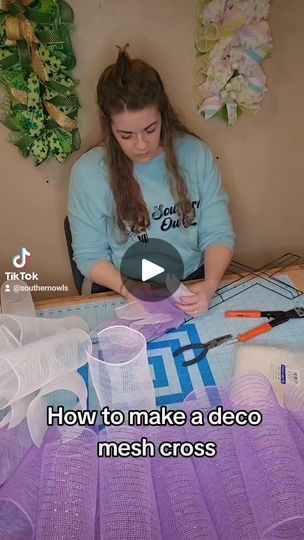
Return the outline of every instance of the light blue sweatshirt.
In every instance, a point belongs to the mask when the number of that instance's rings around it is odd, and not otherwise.
[[[145,164],[134,163],[134,174],[141,187],[144,200],[149,210],[151,223],[147,232],[148,238],[158,238],[168,242],[177,249],[184,263],[184,279],[203,263],[204,252],[209,245],[225,245],[233,248],[234,236],[228,206],[227,196],[222,189],[220,173],[209,148],[200,140],[190,135],[185,135],[175,140],[176,152],[181,171],[188,187],[188,193],[196,212],[195,222],[186,229],[178,225],[178,216],[169,186],[164,152]],[[109,177],[104,148],[96,147],[86,153],[74,164],[71,173],[68,208],[68,212],[72,236],[72,245],[76,264],[82,274],[88,277],[92,268],[98,261],[109,260],[119,270],[122,257],[128,248],[139,240],[135,237],[124,240],[113,218],[115,205],[109,182]]]

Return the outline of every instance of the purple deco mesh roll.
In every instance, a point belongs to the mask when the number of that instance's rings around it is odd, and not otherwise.
[[[212,426],[206,421],[209,410],[215,410],[218,405],[223,405],[220,392],[217,387],[209,387],[206,393],[206,388],[188,395],[183,405],[190,420],[191,411],[198,410],[204,411],[205,425],[201,426],[194,426],[188,421],[186,425],[187,440],[193,443],[198,441],[207,442],[215,442],[217,446],[217,455],[213,457],[192,458],[201,487],[206,499],[208,507],[214,523],[218,538],[225,540],[257,540],[258,534],[254,518],[246,490],[246,487],[237,455],[232,434],[232,429],[228,426]]]
[[[295,443],[291,436],[285,417],[275,397],[269,381],[259,373],[250,373],[233,380],[225,389],[224,398],[225,407],[235,410],[242,409],[256,409],[263,413],[263,422],[257,426],[234,427],[233,434],[239,459],[243,473],[250,503],[254,513],[260,537],[270,539],[281,538],[304,539],[304,470],[303,463]]]
[[[286,389],[285,396],[286,418],[287,423],[292,437],[297,447],[302,459],[304,467],[304,392],[302,388],[293,386]]]
[[[189,418],[191,411],[199,409],[205,413],[221,404],[225,410],[260,410],[264,421],[258,426],[212,426],[205,421],[204,426],[194,426],[188,421],[185,427],[171,427],[140,429],[127,426],[109,428],[99,436],[99,441],[140,441],[144,436],[156,445],[164,441],[215,441],[218,454],[214,457],[186,458],[142,457],[108,458],[96,456],[97,434],[86,428],[76,437],[68,440],[70,430],[49,429],[42,448],[27,446],[28,430],[18,431],[21,425],[11,430],[0,429],[0,471],[3,484],[0,490],[0,540],[58,539],[71,540],[215,540],[304,539],[304,484],[303,402],[301,388],[288,389],[285,402],[286,410],[280,407],[269,383],[262,374],[249,373],[237,378],[221,389],[216,387],[203,388],[188,396],[183,406]],[[60,432],[64,439],[59,441]]]
[[[151,313],[152,317],[133,322],[130,327],[141,332],[145,337],[147,342],[148,342],[162,336],[167,331],[173,328],[178,328],[184,321],[184,313],[180,310],[168,299],[156,302],[141,302],[145,309]],[[153,321],[153,316],[157,316],[159,313],[160,318]],[[167,316],[162,320],[161,316],[165,316]]]
[[[28,452],[7,481],[0,490],[0,540],[31,540],[34,536],[37,518],[40,476],[42,456],[42,450],[32,446]]]
[[[100,494],[100,537],[104,540],[161,540],[162,537],[152,479],[150,458],[136,457],[113,458],[99,457]],[[142,435],[141,431],[130,427],[112,428],[101,433],[99,442],[112,441],[125,441],[129,442],[140,441]]]
[[[192,460],[184,457],[167,458],[162,456],[157,452],[155,458],[151,460],[153,480],[163,537],[166,540],[214,540],[218,538],[209,512],[207,507],[205,498],[200,486]],[[149,430],[149,440],[153,441],[157,450],[160,444],[164,441],[175,442],[187,440],[183,427],[163,427]]]
[[[112,326],[120,326],[120,325],[132,328],[142,333],[145,338],[146,342],[148,342],[162,336],[164,334],[170,329],[177,328],[184,322],[184,315],[182,311],[178,309],[168,299],[156,302],[139,302],[139,305],[143,307],[145,315],[143,315],[136,320],[136,316],[129,318],[120,317],[116,319],[104,322],[96,327],[91,333],[94,344],[98,339],[98,334],[103,330]],[[127,313],[128,304],[127,304],[122,307],[125,308],[123,313]],[[132,305],[130,308],[130,313],[132,313]]]
[[[304,433],[304,391],[303,387],[289,387],[285,394],[285,406],[287,410],[290,414],[294,418],[302,432]]]
[[[0,429],[0,486],[8,479],[13,471],[22,459],[32,444],[32,442],[26,422],[24,421],[14,428],[9,430],[5,427]]]
[[[94,536],[95,540],[101,540],[100,523],[100,500],[99,477],[99,467],[98,470],[98,479],[97,492],[96,505],[95,524],[95,532]]]
[[[97,441],[96,433],[86,428],[77,438],[46,444],[43,455],[39,494],[39,506],[36,539],[94,540],[96,504],[98,475],[98,461],[96,453]]]

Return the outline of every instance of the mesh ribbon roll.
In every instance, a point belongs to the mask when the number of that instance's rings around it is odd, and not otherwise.
[[[34,303],[30,291],[25,289],[29,286],[26,283],[20,280],[8,280],[3,283],[0,290],[1,302],[1,307],[2,313],[28,316],[35,317],[36,313]]]
[[[87,323],[80,317],[76,316],[66,317],[58,319],[54,319],[16,315],[2,315],[0,317],[0,328],[3,326],[13,334],[18,342],[23,345],[51,336],[69,329],[78,328],[87,332],[89,331]]]
[[[235,426],[233,434],[239,460],[245,480],[249,500],[255,517],[259,535],[263,538],[291,538],[298,539],[303,538],[304,530],[304,485],[303,462],[286,423],[286,419],[275,397],[269,381],[260,373],[244,375],[232,381],[225,390],[224,397],[225,406],[233,410],[244,409],[257,409],[263,414],[263,420],[260,425],[239,427]]]
[[[10,430],[0,428],[0,515],[0,540],[18,540],[60,538],[83,540],[174,540],[202,539],[211,540],[249,540],[283,538],[303,539],[304,535],[304,442],[301,428],[302,402],[297,388],[286,392],[286,409],[280,407],[268,380],[261,374],[251,373],[232,380],[224,387],[205,387],[191,393],[181,407],[187,414],[187,423],[182,428],[176,425],[161,427],[137,428],[132,426],[108,427],[97,436],[95,432],[82,426],[51,428],[47,431],[43,445],[39,449],[32,445],[25,422]],[[144,436],[157,447],[164,441],[184,444],[213,441],[218,445],[216,457],[163,457],[156,452],[156,457],[97,457],[96,443],[143,443]],[[208,411],[215,410],[222,404],[224,411],[259,410],[263,415],[263,423],[253,426],[211,425],[207,418]],[[134,331],[128,329],[128,339],[123,341],[126,351],[141,354],[141,348],[134,341]],[[193,425],[190,420],[191,411],[204,411],[204,425]],[[123,372],[120,382],[125,380],[128,388],[128,377]]]
[[[58,377],[76,370],[87,362],[87,354],[92,352],[92,346],[90,338],[83,330],[77,329],[71,329],[56,335],[51,336],[6,353],[0,355],[0,409],[44,386]]]
[[[179,456],[174,458],[168,458],[156,453],[156,457],[151,460],[153,482],[155,491],[163,538],[167,540],[187,540],[191,539],[204,540],[216,540],[217,536],[194,466],[193,460]],[[183,427],[165,427],[148,430],[150,440],[154,442],[156,450],[163,441],[175,442],[187,440]]]
[[[104,330],[98,334],[99,340],[99,347],[98,358],[90,356],[89,363],[93,383],[101,408],[107,406],[111,409],[118,409],[122,410],[135,409],[145,409],[147,410],[155,408],[155,395],[147,357],[146,342],[144,336],[140,333],[127,327],[121,326],[113,326]]]
[[[259,537],[249,500],[240,464],[237,455],[232,434],[232,430],[230,426],[210,425],[207,420],[207,416],[210,410],[215,410],[218,405],[223,405],[220,389],[216,387],[211,387],[191,393],[186,399],[184,405],[189,419],[192,411],[200,410],[204,413],[205,425],[201,426],[194,426],[188,421],[186,426],[187,439],[193,443],[197,441],[207,442],[211,441],[217,444],[217,455],[211,458],[193,458],[196,471],[202,489],[218,536],[215,538],[222,538],[226,540],[255,540]]]
[[[285,406],[288,411],[292,416],[297,423],[304,435],[304,387],[298,387],[294,386],[287,389],[285,396]]]
[[[25,421],[13,429],[9,430],[5,427],[0,429],[0,487],[9,477],[18,464],[22,459],[32,444],[27,424]]]
[[[8,428],[10,429],[18,425],[22,420],[26,418],[28,409],[30,404],[35,397],[38,392],[34,392],[21,399],[16,401],[8,408],[8,412],[3,420],[0,425],[4,425],[9,424]]]
[[[42,462],[38,516],[36,539],[64,538],[94,540],[96,504],[98,476],[98,461],[96,453],[97,435],[93,430],[85,429],[77,438],[64,441],[56,441],[45,445]]]
[[[12,538],[15,540],[28,540],[34,538],[34,533],[36,525],[38,508],[39,488],[42,453],[40,449],[32,447],[0,490],[0,539],[5,540]]]
[[[49,403],[48,398],[47,400],[49,394],[55,393],[59,390],[65,390],[73,393],[79,401],[79,409],[83,410],[86,409],[87,389],[83,379],[76,371],[67,376],[56,379],[51,383],[43,387],[29,405],[27,413],[27,420],[31,436],[34,443],[38,446],[42,444],[45,433],[47,430],[46,418],[47,418],[46,408]]]
[[[99,333],[103,330],[112,326],[123,325],[134,329],[142,333],[148,342],[162,336],[165,333],[171,329],[179,327],[184,321],[184,316],[183,312],[175,307],[169,299],[154,302],[134,301],[118,307],[115,311],[118,319],[107,321],[96,327],[91,334],[94,342]]]
[[[289,430],[294,441],[300,454],[302,460],[304,465],[304,392],[303,387],[290,386],[286,389],[285,398],[285,406],[287,411],[286,418],[286,423],[288,424]]]
[[[100,524],[101,538],[108,540],[159,540],[163,539],[160,526],[152,480],[150,458],[137,457],[112,458],[100,457],[99,462],[100,488]],[[110,428],[100,434],[100,442],[112,441],[119,442],[123,441],[131,443],[135,441],[141,441],[142,431],[129,427]]]
[[[3,318],[6,316],[0,315],[0,353],[7,352],[16,348],[20,347],[20,338],[21,336],[20,329],[17,324],[13,322],[13,324],[7,325],[3,324]]]

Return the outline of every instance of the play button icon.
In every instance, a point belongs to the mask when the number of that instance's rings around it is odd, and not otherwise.
[[[178,287],[180,282],[183,278],[184,268],[182,259],[179,253],[172,245],[165,241],[153,238],[151,238],[145,243],[139,241],[127,249],[122,259],[120,269],[122,280],[126,288],[131,294],[139,299],[147,301],[159,301],[172,295]],[[169,279],[171,285],[169,290],[167,286],[168,279],[174,275],[176,279]],[[173,281],[175,289],[173,292],[172,288]]]
[[[154,277],[155,277],[165,271],[166,270],[162,267],[146,259],[142,259],[142,281],[144,282]]]

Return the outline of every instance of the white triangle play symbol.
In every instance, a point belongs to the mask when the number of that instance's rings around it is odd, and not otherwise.
[[[160,274],[166,270],[162,267],[146,259],[142,259],[142,281],[146,281]]]

